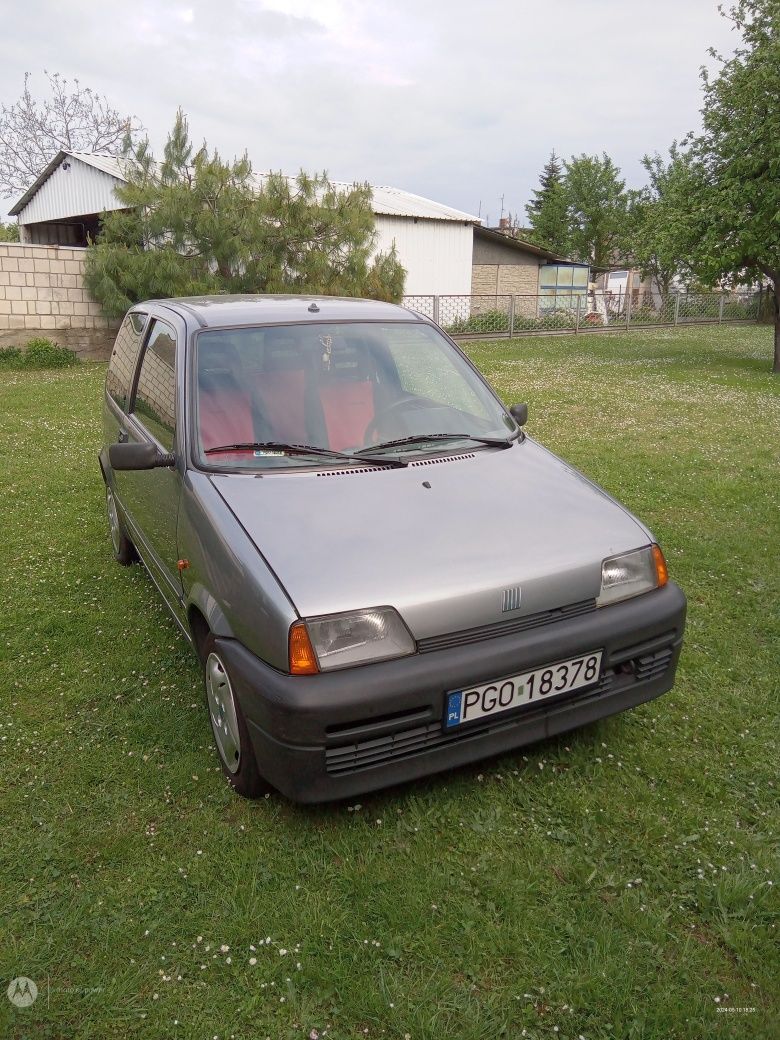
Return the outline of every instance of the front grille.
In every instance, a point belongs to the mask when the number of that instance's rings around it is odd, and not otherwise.
[[[523,725],[528,718],[537,716],[546,710],[546,706],[529,709],[502,720],[499,716],[493,723],[480,725],[459,732],[443,730],[441,722],[435,721],[375,738],[326,749],[325,754],[327,772],[332,775],[341,775],[355,772],[413,756],[455,743],[459,743]],[[614,672],[608,669],[597,686],[585,691],[584,697],[600,696],[609,691],[614,681]],[[575,690],[570,696],[557,698],[556,703],[560,704],[579,695]]]
[[[423,708],[409,714],[409,722],[417,714],[416,724],[404,726],[403,718],[396,719],[402,727],[393,732],[379,732],[380,728],[387,729],[388,721],[384,720],[373,730],[374,736],[370,736],[372,721],[367,719],[362,727],[356,724],[355,730],[362,729],[365,738],[325,749],[326,770],[331,775],[345,775],[425,753],[448,745],[476,739],[488,733],[495,733],[522,726],[529,720],[569,701],[577,700],[582,702],[659,678],[667,671],[674,657],[677,633],[669,632],[647,642],[614,653],[597,686],[556,698],[539,707],[530,705],[505,718],[497,716],[494,720],[461,730],[444,731],[440,719],[423,723],[418,720]]]
[[[418,650],[423,653],[466,645],[483,640],[523,632],[527,630],[586,614],[596,609],[595,598],[565,606],[466,630],[429,637],[418,640]]]
[[[634,660],[634,671],[637,681],[646,681],[656,678],[665,672],[671,661],[674,652],[673,647],[668,646],[651,653],[641,655]]]

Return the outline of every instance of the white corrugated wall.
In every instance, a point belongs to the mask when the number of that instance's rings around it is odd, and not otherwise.
[[[377,214],[378,251],[387,251],[395,243],[400,261],[407,271],[405,295],[428,294],[469,294],[471,290],[473,231],[472,224],[456,220],[438,220]],[[90,215],[122,207],[113,190],[120,182],[109,174],[70,155],[41,186],[18,216],[20,225],[47,222]]]
[[[431,294],[467,294],[471,292],[473,234],[473,225],[457,221],[428,220],[377,215],[378,251],[386,252],[395,242],[399,260],[407,271],[404,291],[406,295]]]
[[[67,157],[38,190],[18,216],[19,224],[27,224],[45,222],[98,213],[123,207],[113,192],[119,182],[112,176],[73,157]]]

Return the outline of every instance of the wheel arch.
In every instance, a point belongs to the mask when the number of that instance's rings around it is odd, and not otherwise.
[[[206,638],[210,633],[217,637],[234,638],[234,633],[225,615],[217,601],[201,584],[197,583],[191,588],[186,609],[187,618],[194,645],[198,656],[202,658],[202,648]]]

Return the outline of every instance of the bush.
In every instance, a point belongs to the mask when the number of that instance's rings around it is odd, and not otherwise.
[[[631,311],[630,318],[630,324],[656,324],[670,320],[652,307],[644,306]]]
[[[678,319],[688,321],[703,320],[718,320],[720,305],[720,300],[709,295],[681,296],[678,309]]]
[[[0,363],[10,368],[22,368],[43,369],[68,367],[79,363],[79,358],[70,350],[57,344],[46,338],[38,337],[28,341],[24,350],[17,347],[0,348]]]
[[[445,328],[447,332],[458,334],[499,332],[508,331],[509,325],[509,319],[508,314],[500,310],[489,310],[471,316],[467,318],[459,318]]]
[[[552,311],[539,317],[530,317],[519,315],[515,315],[514,326],[514,332],[542,330],[571,330],[575,328],[576,322],[576,316],[575,312],[567,313]]]
[[[20,348],[11,346],[11,347],[0,348],[0,366],[5,365],[12,367],[18,366],[22,355]]]
[[[22,358],[22,362],[25,367],[38,368],[54,368],[67,367],[79,363],[77,355],[72,351],[45,338],[34,338],[27,342]]]

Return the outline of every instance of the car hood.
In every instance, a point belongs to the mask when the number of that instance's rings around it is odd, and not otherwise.
[[[341,468],[267,474],[215,474],[212,482],[282,583],[299,614],[305,617],[384,605],[396,607],[417,639],[494,623],[594,598],[599,594],[602,558],[650,543],[652,535],[632,515],[578,472],[529,438],[509,449],[479,449],[464,455],[416,459],[406,468]],[[503,589],[520,586],[520,605],[505,613]]]

